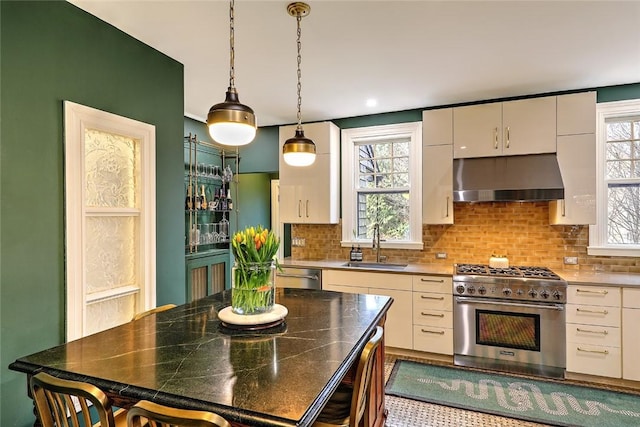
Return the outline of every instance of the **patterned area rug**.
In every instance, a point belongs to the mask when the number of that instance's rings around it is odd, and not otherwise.
[[[494,373],[489,373],[424,364],[405,360],[397,360],[386,386],[386,394],[432,403],[530,421],[560,426],[602,427],[640,426],[640,396],[636,395],[578,386],[555,381],[535,380]]]

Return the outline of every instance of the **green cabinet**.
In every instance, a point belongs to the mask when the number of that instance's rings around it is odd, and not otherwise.
[[[228,249],[221,249],[198,253],[190,254],[186,256],[186,291],[187,301],[190,302],[221,291],[230,286],[230,257]]]

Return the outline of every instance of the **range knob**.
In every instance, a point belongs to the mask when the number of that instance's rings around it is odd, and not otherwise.
[[[524,293],[525,292],[521,289],[518,289],[516,292],[516,293],[518,296],[522,296]]]
[[[481,295],[485,295],[487,291],[485,287],[484,286],[480,286],[478,289],[478,293]]]
[[[528,295],[532,298],[536,298],[537,296],[537,291],[535,289],[531,289],[528,293]]]
[[[557,300],[559,300],[561,299],[563,295],[560,291],[557,290],[553,292],[553,298]]]
[[[457,285],[456,288],[457,293],[462,294],[464,293],[465,289],[464,285]]]
[[[542,298],[547,299],[548,299],[550,295],[548,291],[548,289],[547,291],[546,289],[542,291],[540,295],[541,295]]]
[[[473,285],[469,285],[467,288],[467,293],[472,294],[474,294],[476,289],[475,288]]]
[[[512,294],[512,290],[509,288],[504,288],[502,291],[502,293],[506,296],[510,296]]]

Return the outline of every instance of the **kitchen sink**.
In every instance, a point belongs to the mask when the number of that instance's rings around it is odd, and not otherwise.
[[[407,267],[407,264],[386,263],[368,262],[348,262],[342,265],[346,267],[369,269],[384,269],[397,270],[401,270]]]

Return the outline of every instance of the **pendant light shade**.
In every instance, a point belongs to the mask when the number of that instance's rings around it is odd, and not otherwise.
[[[249,107],[240,103],[235,89],[230,87],[226,93],[226,97],[224,102],[216,104],[210,108],[207,118],[207,123],[211,137],[216,141],[224,145],[239,146],[248,144],[255,138],[256,130],[256,123],[254,111]]]
[[[256,130],[256,120],[254,112],[250,107],[240,103],[237,92],[235,88],[235,73],[234,60],[235,56],[234,41],[234,0],[230,0],[230,73],[229,86],[226,93],[225,101],[212,106],[208,113],[207,119],[207,123],[211,137],[217,142],[224,145],[237,146],[245,145],[249,143],[255,138]]]
[[[287,7],[288,14],[296,18],[297,22],[297,94],[298,98],[297,109],[297,116],[298,122],[294,137],[287,140],[283,146],[283,156],[284,160],[288,165],[301,167],[308,166],[314,163],[316,155],[316,147],[314,143],[311,139],[305,137],[301,122],[301,44],[301,20],[303,16],[307,16],[310,12],[310,8],[308,4],[300,2],[289,3]]]
[[[298,128],[295,133],[295,137],[287,139],[283,147],[283,156],[286,163],[293,166],[302,166],[300,167],[308,166],[314,163],[316,154],[316,149],[315,145],[311,139],[305,137],[304,132],[302,128]]]

